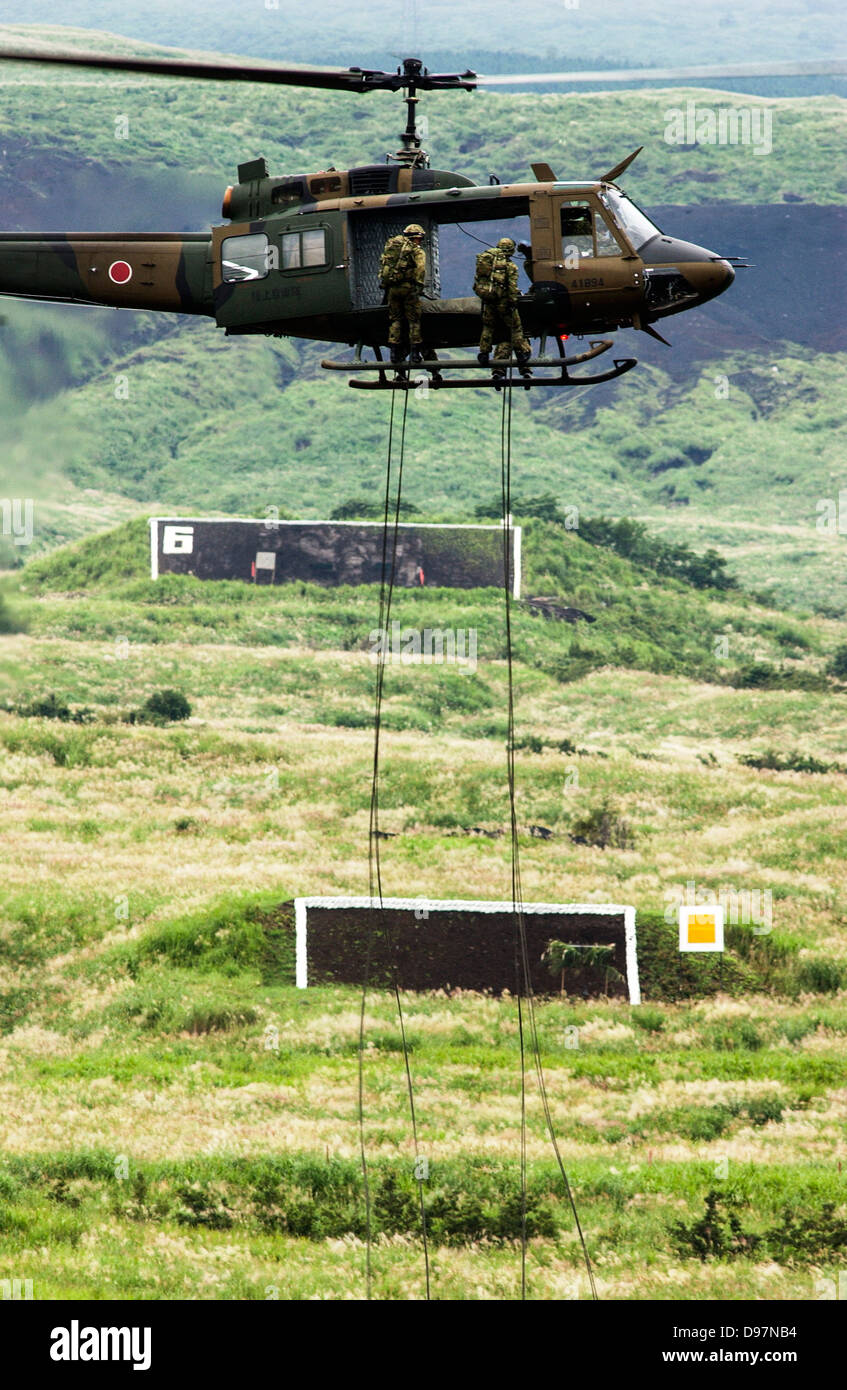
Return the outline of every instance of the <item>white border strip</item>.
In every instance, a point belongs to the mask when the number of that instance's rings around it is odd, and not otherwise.
[[[381,903],[377,897],[323,897],[295,897],[296,967],[296,988],[308,988],[307,945],[307,912],[309,908],[343,909],[358,908],[440,911],[472,911],[480,913],[494,913],[513,912],[514,905],[512,901],[470,900],[435,900],[424,898],[384,898]],[[624,920],[627,979],[630,1005],[641,1004],[636,947],[636,911],[632,905],[524,903],[521,910],[526,914],[566,914],[623,915]]]
[[[360,520],[278,519],[234,517],[193,517],[168,515],[150,518],[150,524],[161,522],[185,523],[238,524],[259,525],[271,530],[287,526],[333,526],[370,527],[381,530],[383,526],[383,521]],[[397,524],[399,530],[434,529],[446,529],[502,531],[502,522],[489,524],[479,523],[445,523],[401,522]],[[520,532],[521,527],[511,527],[516,531]]]

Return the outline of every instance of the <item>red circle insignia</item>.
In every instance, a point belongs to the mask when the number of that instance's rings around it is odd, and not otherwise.
[[[111,280],[117,284],[124,284],[128,283],[132,276],[132,268],[126,261],[118,260],[110,265],[108,273]]]

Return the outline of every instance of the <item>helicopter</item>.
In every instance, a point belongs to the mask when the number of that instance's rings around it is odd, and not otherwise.
[[[423,228],[427,270],[421,307],[424,367],[432,371],[437,350],[478,344],[482,309],[478,297],[441,298],[438,231],[447,225],[518,219],[529,228],[529,243],[519,244],[530,285],[517,304],[526,336],[540,341],[539,353],[528,365],[556,366],[555,374],[523,380],[521,385],[583,385],[613,379],[638,364],[634,358],[615,359],[613,368],[583,378],[568,369],[609,351],[612,340],[589,337],[589,348],[568,358],[563,340],[633,327],[666,342],[653,324],[718,296],[732,283],[739,260],[664,234],[616,183],[643,146],[596,180],[561,181],[544,161],[531,164],[534,182],[480,185],[461,174],[432,168],[418,132],[419,91],[473,91],[479,82],[476,72],[432,74],[419,58],[405,58],[394,73],[358,68],[330,69],[21,48],[0,49],[0,59],[136,73],[314,87],[364,95],[378,90],[403,91],[407,115],[399,149],[380,163],[273,177],[263,156],[239,164],[236,183],[225,190],[221,214],[228,221],[207,233],[67,234],[0,233],[0,295],[36,300],[208,316],[229,335],[289,336],[348,345],[356,350],[351,361],[323,360],[322,367],[351,374],[350,384],[361,388],[410,387],[406,370],[389,377],[382,354],[390,323],[378,272],[383,245],[412,219]],[[439,361],[432,380],[440,389],[497,385],[493,378],[443,378],[442,369],[480,372],[478,360],[452,357]],[[558,357],[545,355],[549,338],[555,340]]]

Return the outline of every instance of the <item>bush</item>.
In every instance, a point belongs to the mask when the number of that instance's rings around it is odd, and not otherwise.
[[[773,750],[768,750],[762,753],[740,754],[739,760],[742,764],[758,769],[782,771],[793,771],[822,774],[832,771],[842,772],[846,770],[839,764],[822,762],[810,755],[793,752],[783,755]]]
[[[655,1033],[663,1031],[665,1024],[664,1015],[658,1010],[643,1006],[633,1009],[631,1013],[631,1022],[646,1032]]]
[[[192,708],[184,693],[171,689],[164,689],[155,692],[146,700],[139,710],[132,713],[129,717],[129,722],[161,725],[170,722],[186,720],[191,716]]]
[[[841,963],[824,957],[810,957],[800,961],[796,971],[795,978],[800,990],[818,993],[833,993],[840,989],[845,982],[846,969]]]
[[[712,1190],[705,1196],[705,1212],[701,1218],[691,1223],[675,1222],[671,1228],[671,1239],[678,1252],[683,1255],[694,1255],[704,1261],[710,1258],[729,1259],[753,1253],[761,1242],[761,1237],[743,1230],[737,1209],[740,1203],[735,1193]]]
[[[573,822],[570,837],[574,843],[588,845],[604,849],[611,846],[622,850],[634,847],[634,837],[627,821],[617,813],[607,798],[599,806],[592,809],[583,817]]]
[[[36,697],[27,704],[21,704],[15,707],[15,712],[22,717],[37,717],[67,721],[71,720],[71,712],[68,705],[52,692],[46,696]]]
[[[818,673],[804,670],[778,668],[767,662],[751,662],[741,666],[724,677],[724,683],[735,688],[748,689],[792,689],[814,691],[825,691],[831,688],[827,677]]]

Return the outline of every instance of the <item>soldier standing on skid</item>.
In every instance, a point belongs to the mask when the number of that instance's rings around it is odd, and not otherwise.
[[[499,239],[497,246],[477,255],[474,291],[482,301],[482,330],[478,360],[483,365],[489,365],[491,348],[496,338],[495,365],[498,360],[507,360],[514,352],[522,377],[529,378],[532,374],[527,364],[531,355],[529,342],[524,335],[517,304],[519,293],[517,268],[511,260],[516,248],[513,239],[506,237]],[[505,368],[494,366],[492,374],[495,379],[505,377]]]
[[[381,286],[387,291],[390,327],[388,339],[392,364],[402,362],[406,355],[403,346],[404,338],[408,332],[410,363],[417,364],[422,362],[421,313],[420,306],[426,271],[426,261],[422,243],[424,236],[423,228],[417,224],[408,224],[401,235],[390,238],[385,245],[381,258],[379,276]]]

